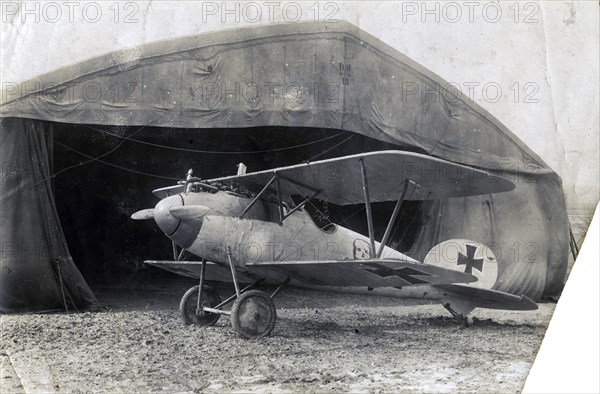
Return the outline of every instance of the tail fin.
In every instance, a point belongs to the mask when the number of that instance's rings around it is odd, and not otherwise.
[[[479,281],[469,283],[468,286],[484,289],[492,289],[495,284],[498,277],[498,263],[494,254],[488,246],[477,242],[463,239],[452,239],[443,242],[432,248],[424,259],[424,263],[430,264],[471,274],[477,277]]]
[[[467,322],[466,317],[471,311],[477,307],[492,309],[521,310],[537,310],[537,305],[527,297],[507,293],[493,289],[498,277],[498,262],[492,250],[487,246],[480,243],[463,239],[453,239],[441,243],[432,248],[423,261],[429,264],[472,274],[477,277],[478,281],[466,284],[432,285],[440,298],[444,307],[458,320],[462,323]]]

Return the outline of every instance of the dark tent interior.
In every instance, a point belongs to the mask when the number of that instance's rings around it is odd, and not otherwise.
[[[154,224],[137,222],[130,219],[131,214],[140,209],[154,206],[158,201],[151,191],[157,188],[171,185],[183,178],[188,168],[193,168],[196,176],[206,179],[235,174],[237,163],[244,162],[250,172],[296,164],[304,161],[331,158],[368,151],[404,148],[354,133],[337,130],[304,128],[262,127],[247,129],[159,129],[151,127],[117,127],[90,125],[77,125],[53,123],[54,173],[53,181],[57,208],[64,233],[73,259],[92,289],[95,284],[118,283],[125,285],[146,280],[150,276],[156,277],[173,275],[165,271],[148,267],[142,264],[143,259],[169,259],[172,255],[170,242]],[[407,201],[395,227],[391,240],[399,251],[408,251],[413,243],[422,219],[418,214],[422,201]],[[363,206],[339,206],[315,200],[307,209],[326,213],[330,220],[364,234],[368,233]],[[376,237],[381,238],[395,202],[373,203]]]

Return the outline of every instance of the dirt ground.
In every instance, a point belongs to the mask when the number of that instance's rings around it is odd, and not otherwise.
[[[520,392],[554,309],[555,304],[543,303],[537,311],[513,312],[478,309],[472,313],[477,319],[469,328],[459,328],[442,306],[419,300],[332,293],[290,288],[276,297],[278,321],[271,337],[258,340],[243,340],[233,334],[228,317],[222,317],[215,327],[205,328],[183,325],[177,311],[179,299],[188,287],[188,283],[137,290],[95,289],[99,300],[108,307],[104,312],[90,313],[7,315],[1,316],[0,392],[236,392]],[[222,284],[221,295],[229,295],[233,290]]]

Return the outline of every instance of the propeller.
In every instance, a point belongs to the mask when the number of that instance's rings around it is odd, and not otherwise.
[[[144,220],[153,219],[154,217],[154,209],[152,208],[150,209],[145,209],[138,211],[131,215],[132,220]]]
[[[170,212],[172,216],[181,220],[194,219],[200,218],[207,214],[211,210],[207,207],[202,205],[188,205],[186,206],[173,206],[169,208],[169,212]]]

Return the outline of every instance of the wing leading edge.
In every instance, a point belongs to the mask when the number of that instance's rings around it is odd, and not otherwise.
[[[489,194],[513,190],[515,186],[510,180],[479,169],[416,153],[401,151],[377,151],[279,168],[242,175],[212,179],[205,182],[215,185],[221,184],[233,187],[242,186],[253,191],[260,191],[276,174],[282,178],[279,187],[284,196],[309,194],[302,184],[320,192],[317,198],[339,205],[347,205],[364,203],[364,196],[362,187],[361,162],[364,164],[370,187],[370,202],[393,201],[397,200],[405,182],[410,181],[409,187],[405,196],[405,200],[420,200],[441,199]],[[276,191],[276,184],[272,183],[269,187]]]

